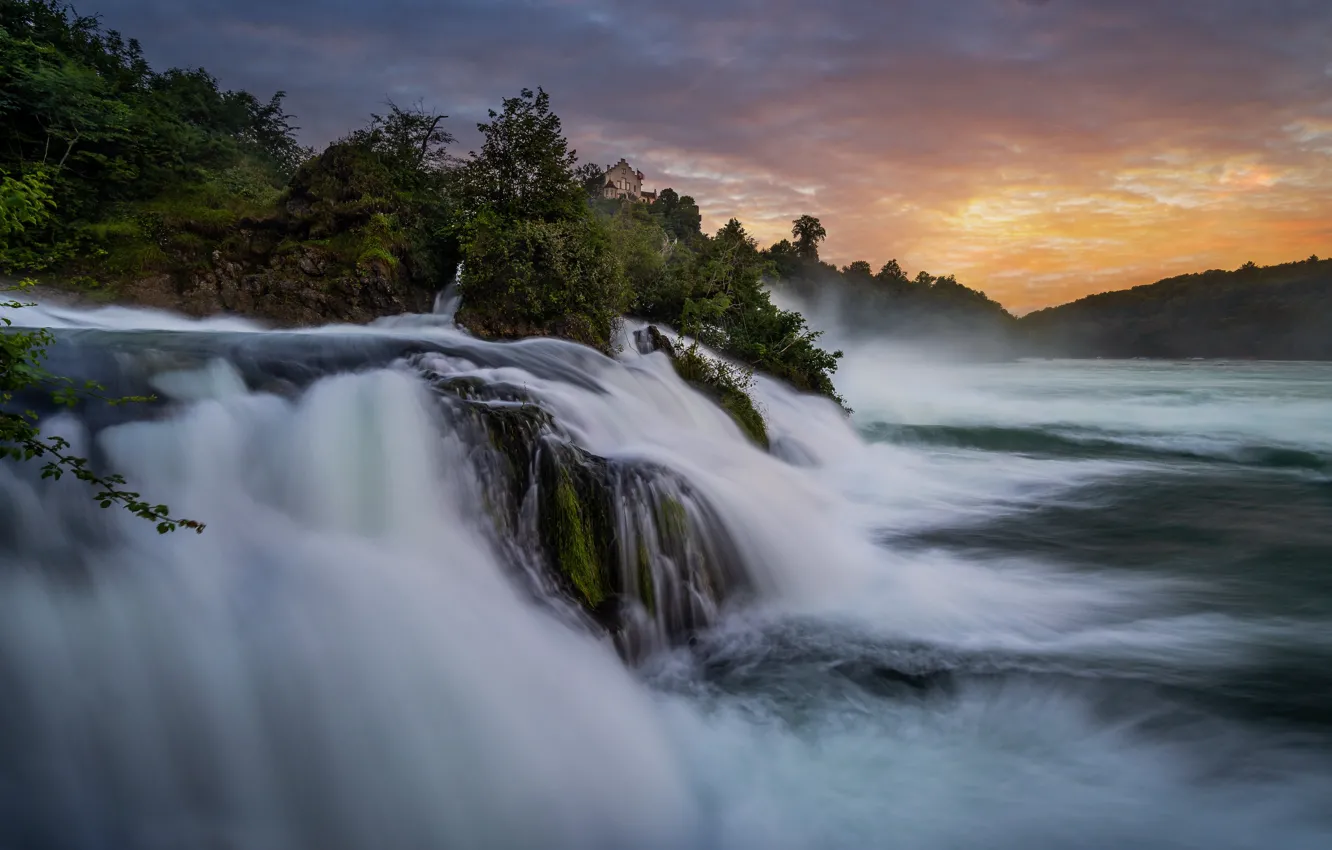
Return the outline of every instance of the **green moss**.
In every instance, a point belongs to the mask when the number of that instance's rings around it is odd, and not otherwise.
[[[567,472],[562,471],[551,502],[555,515],[553,519],[557,567],[566,575],[588,606],[595,608],[606,599],[607,594],[592,532],[579,497]]]
[[[675,498],[665,497],[657,505],[656,516],[659,532],[663,537],[667,535],[676,540],[681,540],[685,538],[688,532],[688,515],[683,505]],[[666,541],[662,540],[664,546]]]
[[[363,244],[356,261],[358,266],[371,264],[375,262],[382,263],[392,270],[398,266],[398,260],[387,247],[377,242],[368,241]]]
[[[482,402],[471,406],[476,416],[480,417],[492,448],[505,462],[513,496],[516,501],[525,494],[530,482],[530,471],[543,431],[550,425],[550,416],[537,405],[506,406],[492,406]],[[465,400],[475,400],[484,385],[479,380],[462,378],[446,381],[445,387]]]
[[[118,218],[87,225],[83,230],[83,234],[97,242],[108,242],[123,239],[137,239],[141,237],[142,233],[137,222],[128,218]]]
[[[487,391],[485,383],[473,378],[451,378],[436,385],[463,400],[485,429],[489,444],[500,463],[501,481],[495,495],[506,504],[488,507],[501,530],[517,525],[522,504],[530,492],[536,467],[540,467],[537,480],[538,522],[541,545],[557,571],[568,581],[576,597],[593,613],[611,596],[603,564],[613,534],[609,529],[602,469],[588,468],[581,453],[570,447],[542,440],[550,424],[550,415],[536,404],[498,406],[475,400]]]
[[[765,422],[746,390],[747,376],[724,364],[713,361],[694,347],[678,352],[662,337],[659,343],[654,336],[654,346],[666,352],[671,359],[677,373],[682,379],[713,399],[726,411],[750,440],[765,450],[771,447]]]
[[[169,257],[156,243],[141,240],[128,240],[114,245],[106,254],[104,264],[105,268],[115,274],[130,276],[137,276],[163,269],[170,265]]]
[[[382,213],[374,213],[366,224],[360,231],[360,242],[355,263],[362,265],[380,261],[390,269],[396,269],[399,263],[398,254],[404,250],[407,236],[399,230],[395,217]]]
[[[766,450],[770,445],[765,422],[762,416],[754,406],[749,396],[744,391],[729,388],[722,390],[720,404],[743,431],[753,442]]]
[[[655,587],[651,567],[651,558],[644,539],[640,535],[638,539],[637,552],[637,579],[640,599],[650,615],[655,616],[656,610]]]

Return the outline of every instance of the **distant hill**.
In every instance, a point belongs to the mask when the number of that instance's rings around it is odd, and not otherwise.
[[[818,246],[828,236],[818,217],[804,215],[792,222],[793,241],[784,239],[764,251],[773,292],[796,302],[813,326],[835,331],[836,338],[882,340],[965,359],[1003,359],[1026,356],[1132,358],[1217,358],[1295,360],[1332,360],[1332,261],[1311,257],[1305,261],[1261,267],[1251,262],[1234,271],[1215,270],[1175,277],[1121,291],[1106,292],[1016,318],[999,303],[949,276],[940,277],[921,271],[912,278],[892,259],[874,273],[869,262],[858,260],[840,268],[819,259]]]
[[[1332,260],[1310,260],[1261,268],[1250,263],[1235,271],[1216,270],[1170,278],[1152,284],[1089,296],[1065,305],[1032,312],[1016,322],[1023,349],[1036,355],[1081,357],[1218,358],[1294,360],[1332,360]]]

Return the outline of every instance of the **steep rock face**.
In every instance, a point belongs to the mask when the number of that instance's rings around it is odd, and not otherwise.
[[[506,560],[521,566],[538,599],[556,596],[566,598],[589,622],[608,632],[625,658],[636,659],[655,649],[684,641],[715,620],[722,605],[748,593],[750,583],[739,552],[713,507],[680,476],[653,464],[602,459],[573,444],[546,410],[512,389],[433,374],[425,372],[452,418],[472,433],[473,459],[485,488],[485,508],[495,527],[497,545],[506,550]]]
[[[103,227],[107,238],[92,255],[74,263],[61,278],[90,280],[115,300],[200,316],[229,312],[282,325],[307,325],[331,322],[364,322],[390,314],[428,311],[435,293],[444,285],[427,266],[448,261],[413,250],[413,236],[402,222],[413,219],[413,203],[398,192],[382,162],[361,147],[339,143],[303,165],[280,198],[269,206],[229,206],[201,190],[197,196],[186,193],[157,209],[127,210],[114,226]]]
[[[229,313],[262,319],[281,325],[299,326],[336,322],[362,323],[385,315],[428,311],[433,297],[429,289],[412,281],[387,261],[376,259],[348,266],[322,247],[305,245],[281,254],[244,258],[217,252],[207,268],[154,274],[122,282],[116,289],[117,300],[199,316]]]

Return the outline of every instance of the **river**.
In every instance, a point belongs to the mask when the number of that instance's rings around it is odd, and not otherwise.
[[[756,392],[774,441],[771,455],[754,448],[722,412],[679,382],[663,355],[626,350],[614,361],[559,340],[478,343],[434,317],[407,317],[370,327],[276,332],[228,318],[197,322],[137,309],[52,307],[21,310],[14,318],[58,328],[52,367],[128,390],[145,380],[167,403],[146,413],[57,415],[46,426],[125,475],[138,490],[209,527],[161,537],[146,522],[95,506],[77,481],[39,482],[32,468],[0,467],[0,846],[17,848],[765,848],[1329,848],[1332,834],[1332,364],[1066,361],[954,364],[872,344],[850,345],[837,380],[855,415],[760,378]],[[682,477],[716,509],[754,587],[692,641],[626,664],[603,634],[521,590],[489,523],[470,443],[423,375],[428,371],[523,387],[580,447],[601,457],[655,463]]]

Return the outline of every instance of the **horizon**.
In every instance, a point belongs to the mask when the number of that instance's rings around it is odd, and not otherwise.
[[[654,190],[670,187],[699,201],[708,231],[738,217],[764,247],[788,235],[792,218],[817,215],[830,233],[822,257],[840,266],[863,258],[875,268],[894,258],[910,271],[953,276],[1019,313],[1205,269],[1277,264],[1332,252],[1332,13],[1299,0],[1182,2],[1166,9],[1146,0],[968,0],[950,7],[911,1],[886,9],[867,0],[836,0],[822,15],[790,2],[681,3],[665,9],[639,1],[527,3],[519,14],[506,3],[422,5],[396,0],[370,8],[347,3],[161,5],[151,0],[103,0],[90,9],[105,26],[140,40],[153,67],[204,67],[226,86],[266,94],[284,89],[305,143],[321,146],[360,124],[388,98],[444,112],[459,154],[474,147],[475,122],[522,87],[545,87],[582,162],[630,161]]]

